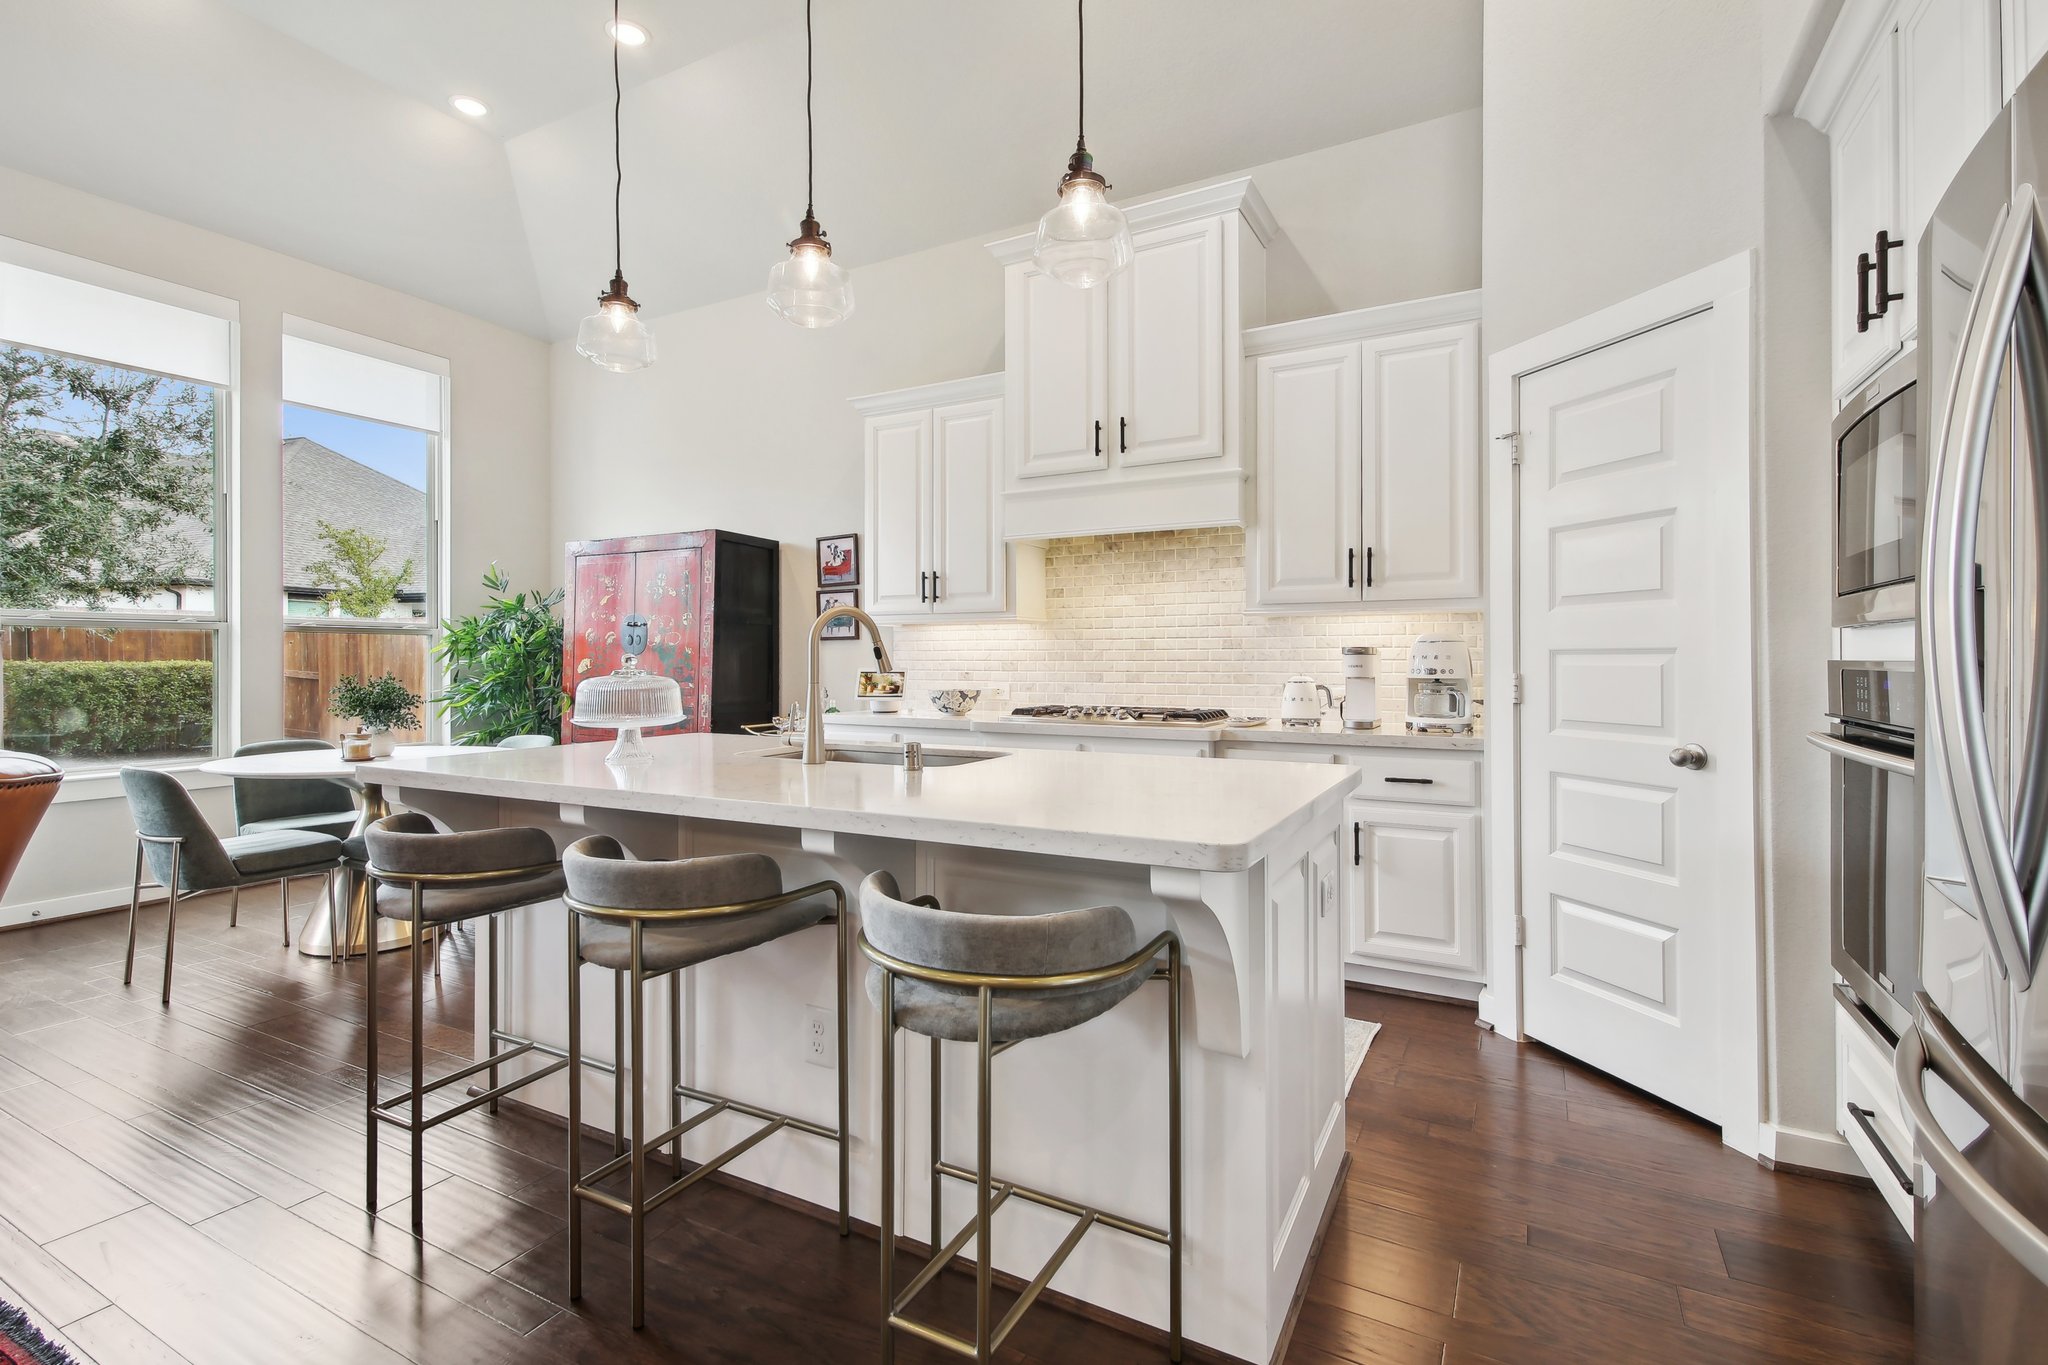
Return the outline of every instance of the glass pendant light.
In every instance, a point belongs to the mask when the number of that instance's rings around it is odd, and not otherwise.
[[[638,304],[631,298],[622,271],[622,190],[623,180],[620,125],[623,89],[620,81],[618,23],[619,0],[614,0],[613,45],[615,98],[614,123],[615,181],[615,272],[606,290],[599,297],[598,311],[583,319],[578,328],[576,350],[600,366],[617,373],[643,369],[654,361],[656,353],[654,335],[638,315]]]
[[[784,319],[807,328],[829,327],[841,321],[853,312],[854,300],[847,272],[832,259],[832,249],[814,213],[814,126],[812,112],[812,3],[806,0],[806,88],[807,208],[797,238],[788,243],[789,257],[771,268],[767,293],[767,304]]]
[[[1085,0],[1077,0],[1077,67],[1080,78],[1077,119],[1077,145],[1059,188],[1059,202],[1041,218],[1032,257],[1039,268],[1061,282],[1077,288],[1093,288],[1130,264],[1133,257],[1133,245],[1126,215],[1105,197],[1110,186],[1096,170],[1085,143]]]

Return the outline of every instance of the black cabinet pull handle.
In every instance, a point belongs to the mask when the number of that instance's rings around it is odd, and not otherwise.
[[[1857,283],[1857,329],[1859,333],[1867,332],[1871,323],[1879,315],[1871,311],[1869,299],[1869,281],[1874,268],[1871,256],[1868,252],[1859,254],[1856,267]]]
[[[1889,237],[1885,230],[1880,229],[1876,236],[1873,255],[1875,317],[1887,316],[1890,303],[1904,300],[1903,292],[1891,292],[1889,260],[1892,251],[1903,246],[1903,240]]]
[[[1904,1193],[1910,1196],[1915,1192],[1913,1181],[1887,1147],[1874,1126],[1874,1112],[1850,1102],[1845,1105],[1852,1118],[1862,1130]]]
[[[1119,453],[1127,452],[1127,418],[1119,417]]]
[[[1347,587],[1357,587],[1356,569],[1357,553],[1355,549],[1347,549]]]
[[[1361,839],[1362,835],[1361,822],[1354,822],[1354,867],[1362,864]]]
[[[920,572],[920,599],[921,603],[928,601],[928,584],[929,574]]]
[[[936,603],[941,600],[941,576],[938,571],[933,571],[931,575],[932,584],[931,595],[932,602]]]
[[[1388,783],[1411,785],[1434,785],[1436,779],[1424,777],[1387,776],[1382,779]]]
[[[1373,547],[1368,546],[1366,550],[1366,587],[1372,587],[1374,580],[1374,551]]]
[[[1094,423],[1094,456],[1099,459],[1102,455],[1101,443],[1102,423],[1098,418]]]

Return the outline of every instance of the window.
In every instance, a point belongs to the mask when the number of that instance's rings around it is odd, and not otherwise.
[[[289,737],[333,739],[347,724],[329,711],[329,695],[340,678],[393,674],[417,695],[435,691],[431,654],[438,617],[438,519],[434,514],[441,443],[442,374],[388,357],[396,348],[288,319],[285,352],[281,455],[283,492],[284,732]],[[394,735],[401,744],[426,739],[430,708],[421,707],[422,727]]]
[[[13,264],[0,250],[0,745],[45,754],[72,768],[209,757],[218,751],[221,631],[227,597],[218,550],[232,324],[227,318]]]

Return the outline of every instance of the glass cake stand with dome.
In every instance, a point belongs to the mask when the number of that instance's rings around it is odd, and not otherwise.
[[[619,670],[584,680],[577,686],[572,717],[574,724],[585,729],[615,730],[617,740],[604,761],[617,766],[645,766],[654,758],[641,737],[645,729],[681,723],[689,718],[678,683],[670,677],[642,671],[637,658],[649,645],[649,630],[646,618],[635,615],[622,621],[620,643],[624,655]]]

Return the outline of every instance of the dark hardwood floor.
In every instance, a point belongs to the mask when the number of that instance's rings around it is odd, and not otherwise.
[[[627,1331],[622,1221],[591,1212],[585,1301],[564,1305],[561,1131],[531,1117],[469,1113],[428,1137],[427,1242],[407,1235],[403,1148],[387,1146],[380,1186],[391,1202],[374,1222],[361,1211],[364,994],[361,963],[340,970],[282,949],[262,896],[246,895],[241,928],[227,929],[225,900],[200,900],[182,913],[174,1004],[157,1006],[163,913],[146,914],[135,987],[120,986],[123,914],[0,933],[0,1296],[26,1307],[53,1336],[96,1365],[250,1362],[838,1362],[876,1359],[874,1242],[742,1190],[709,1184],[653,1218],[648,1330]],[[1474,1026],[1471,1009],[1354,991],[1349,1012],[1384,1023],[1349,1101],[1350,1169],[1287,1358],[1289,1362],[1904,1361],[1911,1357],[1910,1247],[1870,1188],[1770,1172],[1721,1149],[1709,1130],[1537,1046],[1516,1047]],[[1004,1359],[1046,1365],[1162,1359],[1153,1345],[1047,1306],[1026,1317]],[[457,933],[430,996],[430,1044],[444,1066],[468,1058],[472,940]],[[404,972],[388,971],[376,1013],[394,1086],[403,1067]],[[938,1316],[964,1326],[971,1280],[943,1276]],[[955,1359],[906,1340],[905,1362]]]

